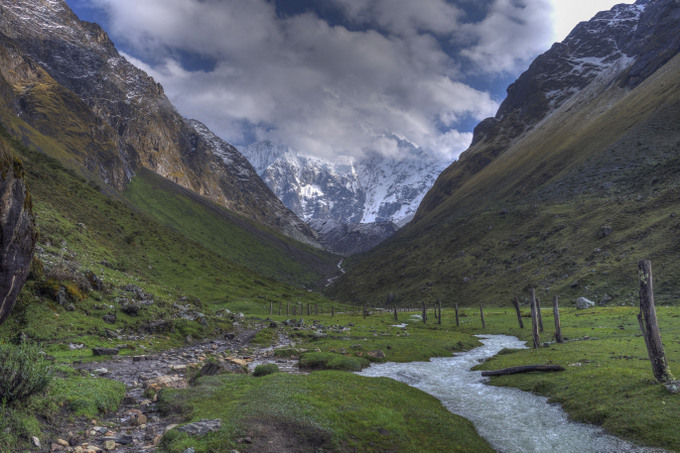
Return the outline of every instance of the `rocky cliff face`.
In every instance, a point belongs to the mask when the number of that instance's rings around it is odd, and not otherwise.
[[[16,135],[38,147],[46,148],[43,138],[35,139],[39,133],[62,147],[66,155],[56,155],[63,160],[74,161],[120,191],[139,167],[146,167],[176,183],[229,208],[286,233],[296,239],[318,246],[315,234],[275,197],[244,159],[225,160],[221,156],[229,146],[218,140],[206,129],[181,117],[164,94],[163,88],[150,77],[119,55],[106,33],[97,25],[80,21],[62,0],[17,0],[0,5],[0,58],[3,58],[0,88],[9,95],[6,105],[18,119],[4,117],[5,125]],[[60,118],[71,119],[65,124],[59,124]]]
[[[0,137],[0,325],[8,317],[15,304],[17,298],[26,281],[37,237],[32,210],[31,198],[23,176],[23,169],[20,161],[13,158],[7,144]]]
[[[507,97],[501,105],[495,117],[484,120],[475,128],[472,146],[440,176],[439,181],[423,200],[416,217],[421,218],[436,207],[473,175],[479,172],[507,150],[515,139],[529,132],[557,110],[573,101],[587,89],[589,98],[599,95],[614,84],[628,89],[633,88],[670,60],[680,50],[680,36],[677,32],[677,24],[680,19],[680,6],[677,2],[664,0],[638,0],[634,5],[620,4],[607,11],[600,12],[592,20],[578,24],[563,42],[554,44],[549,50],[535,59],[527,70],[507,90]]]

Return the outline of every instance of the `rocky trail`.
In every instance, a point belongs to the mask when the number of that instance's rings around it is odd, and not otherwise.
[[[60,451],[80,453],[103,452],[152,452],[156,450],[162,436],[166,431],[175,427],[181,420],[178,414],[162,416],[152,394],[163,388],[187,388],[190,384],[191,375],[200,371],[204,376],[221,372],[246,373],[260,363],[275,362],[281,372],[298,373],[297,358],[273,358],[274,347],[260,348],[248,346],[250,342],[263,325],[254,325],[226,335],[222,338],[191,343],[186,346],[146,355],[124,356],[113,356],[110,360],[77,364],[73,367],[98,376],[123,382],[126,386],[126,396],[118,411],[96,420],[60,424],[48,445],[42,445],[41,452],[56,452]],[[183,426],[183,430],[199,435],[219,429],[222,423],[218,420],[207,420]],[[278,347],[293,345],[280,330]]]

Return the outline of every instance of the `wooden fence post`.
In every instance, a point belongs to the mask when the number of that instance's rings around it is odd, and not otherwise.
[[[485,322],[484,314],[483,310],[483,306],[484,305],[480,304],[480,315],[482,324],[482,328],[484,328],[486,327]]]
[[[278,313],[279,317],[281,315],[282,307],[282,302],[279,302]]]
[[[288,318],[289,314],[289,302],[287,302],[286,309],[286,315]]]
[[[457,303],[456,303],[454,307],[455,311],[456,326],[459,326],[459,307]]]
[[[533,348],[538,348],[540,344],[540,339],[538,330],[537,307],[536,299],[535,294],[535,289],[531,287],[530,292],[531,313],[532,325],[532,330]]]
[[[438,301],[438,324],[440,324],[441,326],[442,320],[441,305],[441,301],[442,300]]]
[[[331,317],[334,317],[335,313],[335,309],[334,306],[332,306]]]
[[[516,297],[512,300],[512,304],[515,309],[518,322],[519,326],[519,328],[523,329],[524,327],[520,309],[519,305],[519,301],[517,297]]]
[[[553,299],[553,309],[555,328],[556,332],[555,333],[556,343],[563,343],[563,339],[561,329],[561,325],[558,305],[559,301],[559,298],[556,294]]]
[[[273,301],[270,301],[269,308],[269,315],[271,318],[273,311]]]
[[[647,260],[640,260],[638,264],[640,283],[639,295],[640,301],[640,311],[637,316],[638,321],[645,341],[654,376],[659,382],[669,382],[673,380],[666,358],[658,326],[655,307],[653,291],[653,282],[651,261]]]
[[[425,324],[427,321],[427,316],[426,305],[424,301],[422,303],[422,319]]]
[[[394,320],[395,322],[398,321],[398,317],[396,303],[394,306]]]
[[[542,334],[544,330],[542,318],[542,314],[540,306],[540,299],[536,297],[536,305],[539,330]]]

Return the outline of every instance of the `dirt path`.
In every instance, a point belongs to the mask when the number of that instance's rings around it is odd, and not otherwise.
[[[167,386],[181,388],[188,386],[187,375],[192,370],[201,368],[208,357],[214,357],[237,372],[243,372],[241,367],[246,366],[252,370],[256,364],[273,361],[273,348],[248,348],[249,343],[262,326],[253,326],[222,339],[197,342],[183,347],[147,355],[118,357],[102,362],[88,362],[74,367],[107,378],[123,382],[127,388],[126,396],[119,410],[93,423],[66,423],[59,427],[50,445],[44,445],[42,451],[49,452],[57,451],[84,452],[154,452],[162,436],[178,419],[172,416],[164,417],[159,413],[156,403],[144,393],[147,387],[163,388]],[[298,372],[296,359],[275,359],[282,372]],[[291,345],[290,341],[280,332],[279,346]]]

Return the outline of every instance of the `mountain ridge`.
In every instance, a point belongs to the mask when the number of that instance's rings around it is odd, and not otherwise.
[[[229,166],[216,152],[223,152],[232,145],[215,140],[201,128],[180,116],[165,95],[161,86],[145,73],[132,65],[119,54],[106,34],[98,25],[80,21],[62,0],[21,0],[2,5],[0,12],[3,18],[0,28],[6,56],[3,62],[4,91],[9,101],[4,106],[18,118],[5,116],[2,121],[12,133],[37,147],[52,150],[59,146],[41,146],[41,131],[60,146],[63,154],[55,156],[65,161],[76,160],[86,169],[89,177],[98,177],[120,191],[138,168],[145,167],[209,199],[281,231],[297,240],[320,247],[316,235],[275,197],[244,159],[233,159]],[[57,104],[77,127],[67,123],[56,132],[44,118],[52,116]],[[71,149],[81,150],[81,155],[73,158]],[[245,172],[250,174],[250,178],[234,177]],[[7,55],[7,49],[14,49],[14,55]],[[68,111],[74,105],[78,112]]]
[[[677,49],[669,60],[665,41],[654,47],[649,41],[629,47],[650,52],[643,55],[616,51],[606,68],[581,67],[585,72],[572,74],[569,83],[541,88],[541,80],[551,80],[552,71],[558,71],[553,81],[564,81],[562,52],[569,46],[558,43],[536,60],[511,88],[496,117],[479,124],[471,147],[439,177],[432,190],[425,196],[414,221],[354,265],[329,290],[329,294],[348,300],[362,298],[383,299],[388,291],[409,299],[474,301],[488,299],[504,304],[532,285],[543,298],[557,291],[563,296],[631,303],[634,299],[628,288],[635,288],[636,260],[641,255],[657,260],[667,271],[674,269],[678,251],[672,246],[677,155],[680,150],[680,134],[677,122],[680,111]],[[596,14],[594,21],[580,25],[565,41],[584,51],[579,58],[608,58],[598,53],[612,44],[612,32],[623,39],[640,31],[652,41],[666,35],[680,16],[680,4],[664,0],[616,6],[612,11]],[[667,275],[659,284],[661,300],[671,301],[677,294]],[[630,76],[636,66],[657,69],[631,85]],[[545,96],[572,92],[553,107]],[[522,102],[522,87],[539,87]],[[636,21],[619,21],[609,28],[616,17],[637,17]]]

